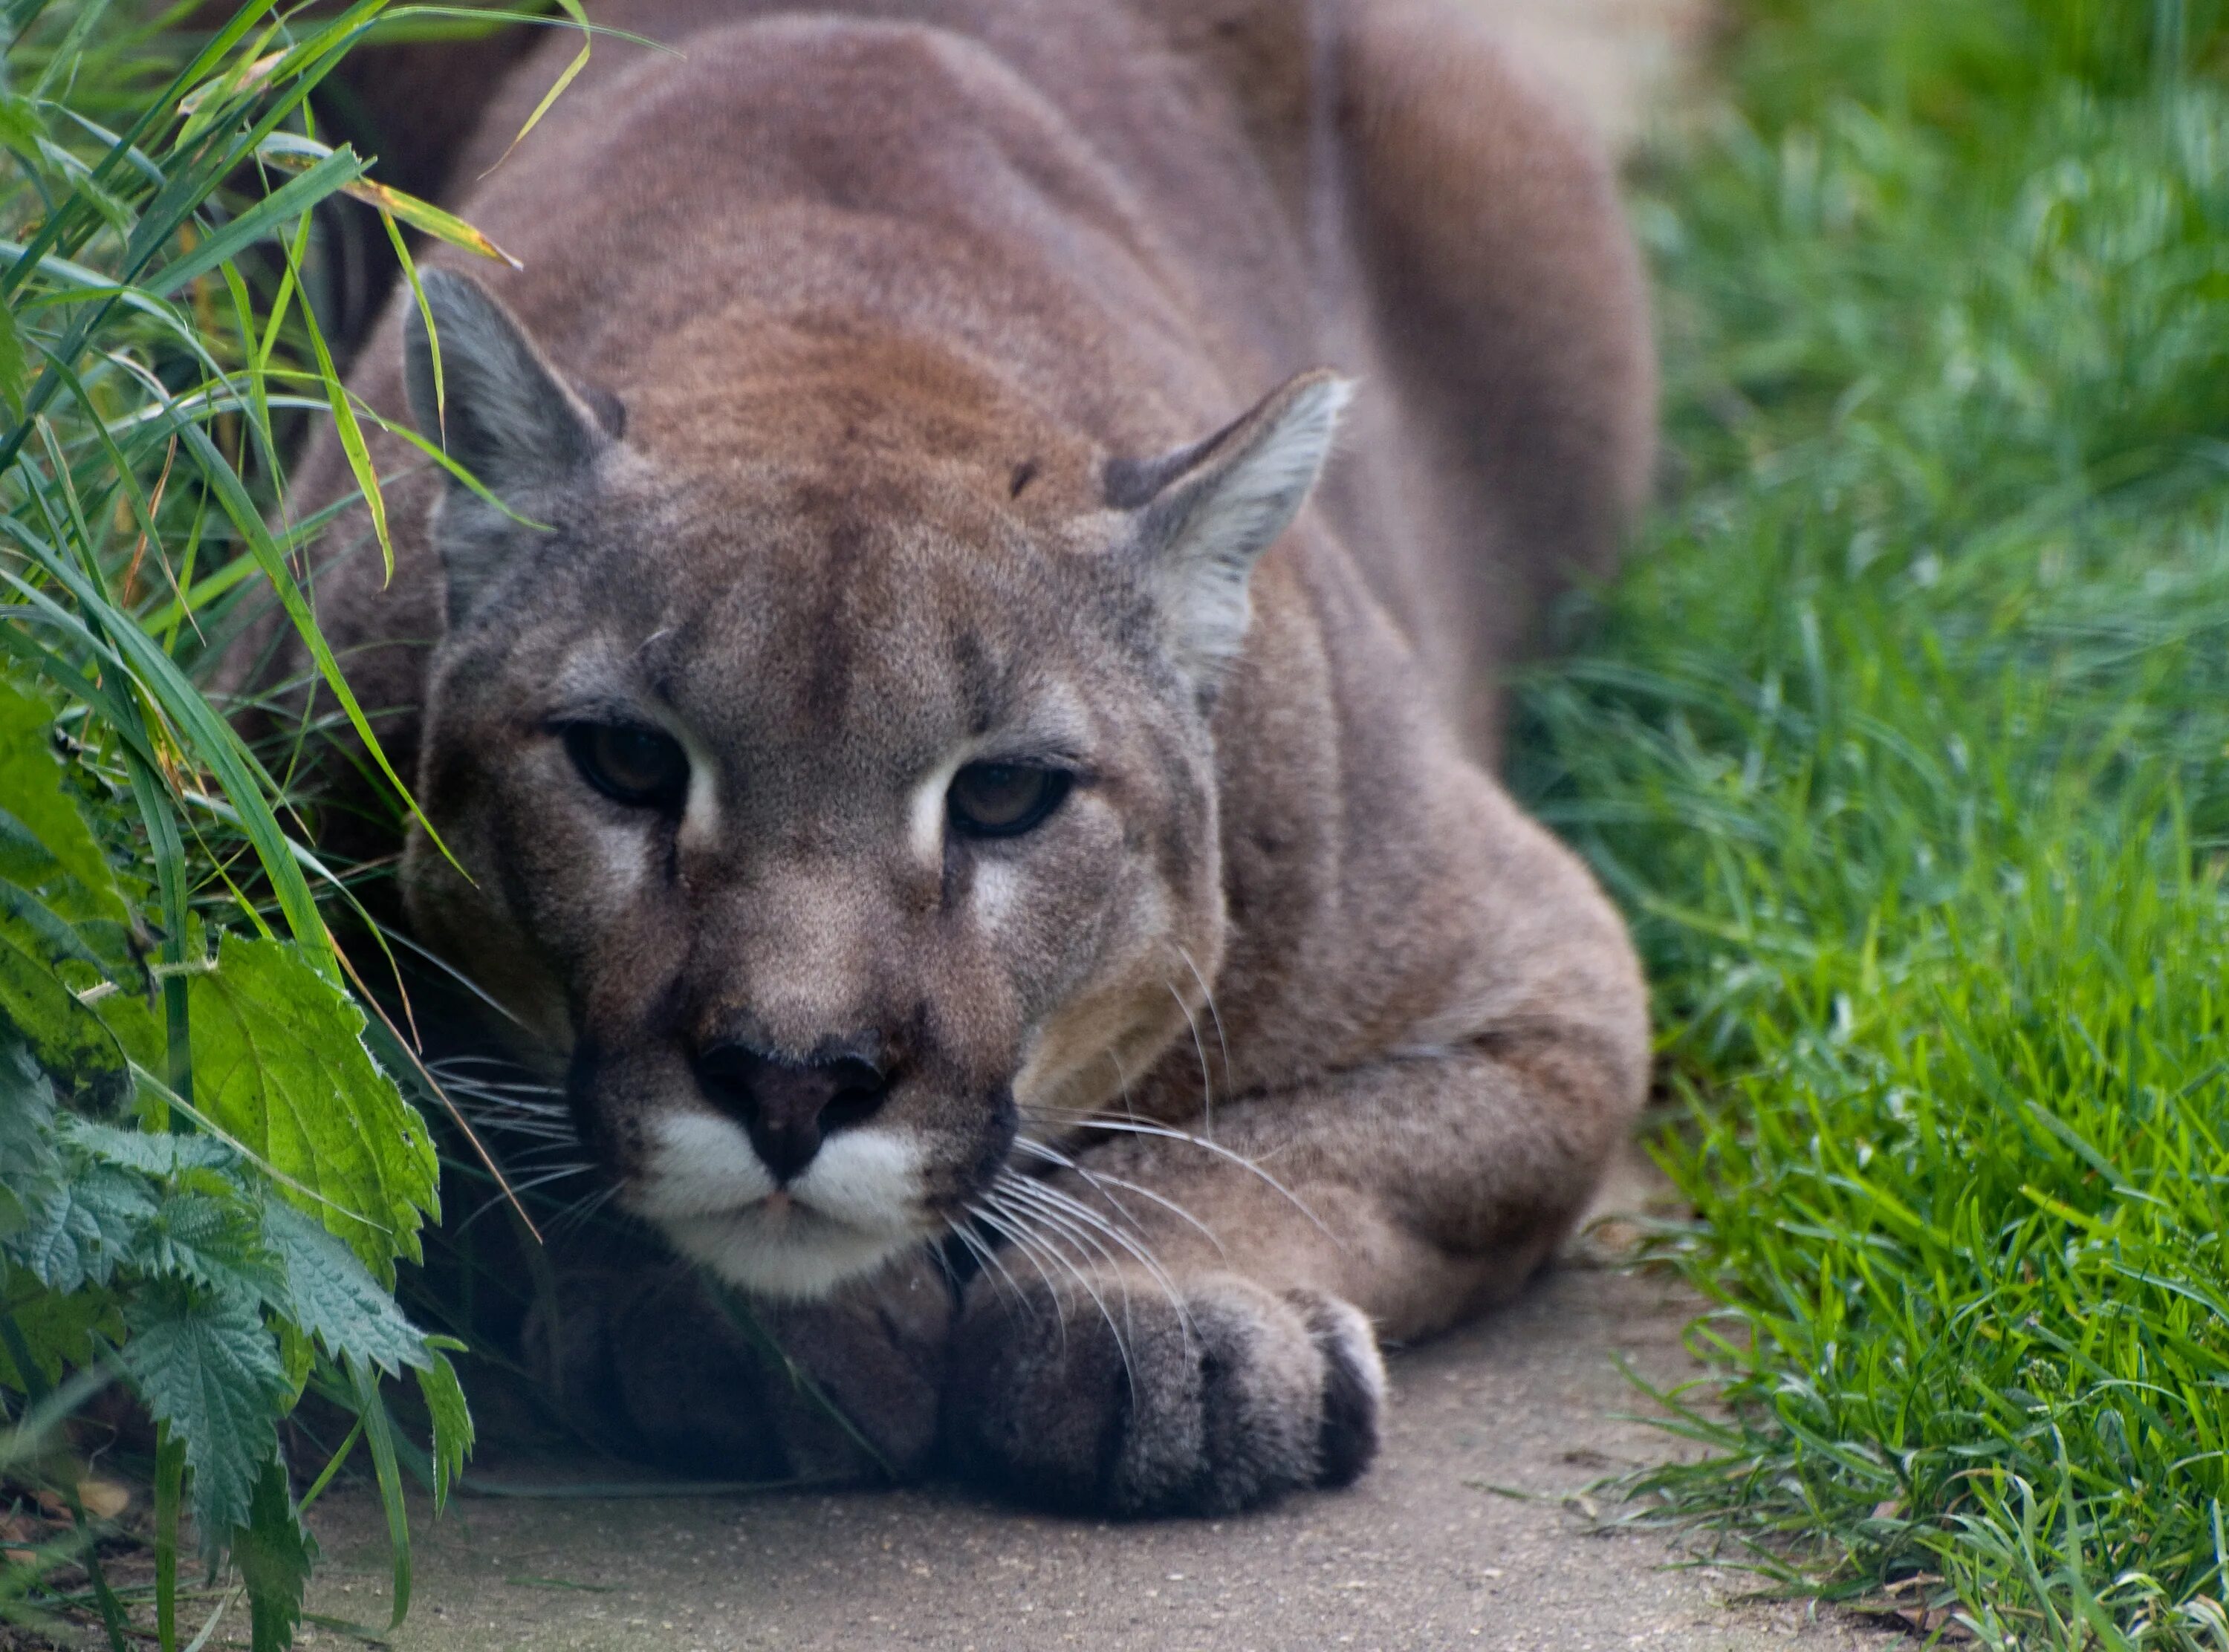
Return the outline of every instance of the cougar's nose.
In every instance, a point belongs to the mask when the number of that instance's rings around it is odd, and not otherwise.
[[[710,1102],[742,1126],[757,1152],[778,1181],[786,1183],[803,1170],[815,1156],[825,1137],[865,1120],[879,1109],[890,1087],[883,1073],[873,1062],[854,1056],[796,1063],[741,1043],[725,1043],[706,1049],[696,1060],[697,1081]]]

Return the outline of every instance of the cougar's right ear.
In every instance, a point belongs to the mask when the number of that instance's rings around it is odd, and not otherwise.
[[[406,383],[414,423],[421,432],[518,517],[536,518],[537,506],[578,482],[616,436],[622,417],[614,397],[603,418],[549,361],[517,319],[476,281],[447,270],[432,270],[421,281],[433,330],[414,303],[407,306],[404,348]],[[446,570],[452,624],[466,613],[480,589],[536,536],[536,531],[496,509],[452,477],[434,523],[434,539]]]

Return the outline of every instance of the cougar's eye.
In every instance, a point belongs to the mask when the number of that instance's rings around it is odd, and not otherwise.
[[[679,744],[668,735],[645,728],[619,725],[573,724],[564,731],[565,747],[584,779],[597,791],[625,804],[678,809],[686,796],[690,762]]]
[[[1070,789],[1073,777],[1063,771],[1008,763],[976,763],[960,768],[952,783],[947,796],[949,815],[955,828],[968,835],[988,837],[1012,836],[1029,831],[1044,821],[1058,805]]]

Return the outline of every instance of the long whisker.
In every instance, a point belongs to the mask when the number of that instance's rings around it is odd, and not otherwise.
[[[522,1194],[536,1188],[592,1172],[595,1167],[584,1162],[572,1162],[544,1170],[524,1181],[511,1184],[512,1193]],[[491,1197],[465,1217],[453,1230],[459,1234],[490,1212],[510,1201]]]
[[[1288,1201],[1316,1227],[1343,1249],[1344,1245],[1303,1201],[1254,1161],[1212,1141],[1169,1126],[1087,1111],[1037,1106],[1021,1111],[1056,1123],[1064,1122],[1076,1127],[1105,1130],[1179,1141],[1197,1146],[1225,1159],[1252,1174]]]
[[[618,1194],[620,1188],[614,1181],[595,1190],[562,1209],[551,1223],[553,1232],[562,1233],[572,1232],[585,1225]]]
[[[1038,1235],[1050,1242],[1062,1237],[1078,1246],[1078,1254],[1095,1253],[1121,1288],[1124,1296],[1126,1323],[1130,1319],[1127,1280],[1115,1257],[1087,1226],[1078,1225],[1058,1208],[1038,1196],[1045,1191],[1039,1184],[1003,1171],[994,1187],[992,1197],[1001,1201],[1001,1207],[1018,1218],[1032,1218],[1038,1225]],[[1106,1226],[1095,1217],[1093,1223]]]
[[[1025,1214],[1005,1205],[994,1189],[968,1207],[1005,1235],[1036,1263],[1035,1250],[1041,1249],[1068,1271],[1095,1302],[1114,1339],[1134,1400],[1135,1393],[1134,1369],[1121,1329],[1098,1289],[1071,1257],[1042,1232],[1031,1226]],[[1052,1291],[1057,1310],[1058,1291],[1046,1275],[1047,1288]],[[1065,1341],[1065,1316],[1061,1320]]]
[[[964,1225],[947,1218],[947,1226],[979,1260],[995,1271],[1013,1296],[1034,1318],[1037,1310],[1036,1307],[1004,1265],[995,1249]]]
[[[1212,1083],[1198,1028],[1192,1009],[1173,983],[1164,982],[1165,986],[1177,1002],[1192,1037],[1203,1083],[1203,1107],[1206,1127],[1211,1135],[1213,1125],[1214,1099]]]
[[[989,1202],[1060,1263],[1095,1303],[1114,1341],[1135,1402],[1135,1371],[1123,1329],[1127,1324],[1134,1330],[1127,1277],[1114,1266],[1112,1255],[1086,1234],[1080,1238],[1065,1224],[1043,1212],[1009,1204],[996,1186],[985,1196]],[[1086,1266],[1091,1260],[1087,1244],[1108,1266],[1120,1289],[1124,1311],[1119,1325]]]
[[[1036,1208],[1043,1220],[1070,1232],[1078,1223],[1084,1229],[1081,1237],[1113,1265],[1114,1259],[1092,1235],[1103,1234],[1145,1268],[1168,1299],[1188,1339],[1193,1330],[1187,1305],[1177,1285],[1149,1246],[1126,1235],[1095,1212],[1056,1188],[1009,1173],[1001,1177],[1000,1185]],[[1119,1270],[1115,1276],[1120,1281],[1123,1277]]]
[[[992,1287],[1006,1290],[1034,1316],[1036,1309],[980,1238],[969,1231],[962,1222],[947,1216],[943,1219],[947,1235],[959,1241],[975,1260],[980,1275],[992,1282]],[[958,1291],[966,1287],[953,1260],[946,1255],[943,1245],[932,1241],[930,1245],[948,1282]]]
[[[1227,1256],[1227,1251],[1215,1232],[1180,1204],[1145,1186],[1102,1170],[1095,1170],[1053,1148],[1029,1137],[1018,1136],[1015,1147],[1038,1159],[1070,1171],[1084,1180],[1142,1233],[1143,1226],[1107,1188],[1116,1186],[1151,1201],[1189,1224],[1217,1247],[1217,1252]]]
[[[1204,1003],[1217,1032],[1223,1064],[1222,1069],[1226,1087],[1233,1082],[1231,1058],[1224,1028],[1210,985],[1187,950],[1179,944],[1177,951],[1201,989]]]
[[[449,976],[491,1008],[514,1025],[524,1028],[526,1024],[522,1019],[448,962],[397,929],[383,924],[379,926],[382,936],[387,940],[404,946]]]

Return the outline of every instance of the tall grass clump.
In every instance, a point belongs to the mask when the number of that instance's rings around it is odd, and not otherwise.
[[[1665,1075],[1677,1113],[1657,1150],[1697,1215],[1663,1250],[1714,1304],[1693,1333],[1712,1376],[1677,1403],[1706,1456],[1646,1482],[1674,1511],[1713,1520],[1776,1575],[1993,1648],[2229,1648],[2229,12],[2198,0],[1744,1],[1726,53],[1727,96],[1643,170],[1639,211],[1661,279],[1675,492],[1628,576],[1596,600],[1581,658],[1527,688],[1523,787],[1583,848],[1632,914],[1657,987]]]
[[[0,1630],[96,1617],[112,1646],[151,1630],[167,1652],[215,1626],[179,1622],[181,1559],[206,1562],[215,1616],[244,1598],[258,1649],[290,1642],[314,1550],[299,1511],[360,1444],[382,1490],[395,1544],[396,1619],[409,1597],[400,1463],[415,1461],[440,1495],[463,1459],[472,1426],[442,1341],[414,1329],[390,1294],[437,1202],[430,1132],[396,1085],[409,1054],[357,992],[320,904],[350,897],[307,847],[286,793],[287,754],[252,752],[204,697],[207,669],[251,601],[283,606],[349,720],[363,727],[297,579],[314,520],[288,511],[281,460],[309,426],[331,423],[376,499],[362,435],[372,415],[348,401],[312,304],[315,210],[344,191],[419,228],[472,244],[466,228],[365,178],[368,158],[319,141],[308,97],[374,23],[454,16],[441,7],[138,4],[0,3]],[[152,1421],[150,1514],[119,1525],[88,1506],[83,1455],[104,1437],[81,1412]],[[312,1390],[342,1421],[316,1458],[289,1461],[281,1423]],[[390,1381],[409,1372],[430,1456],[389,1415]],[[152,1560],[144,1582],[112,1580],[129,1538]]]

